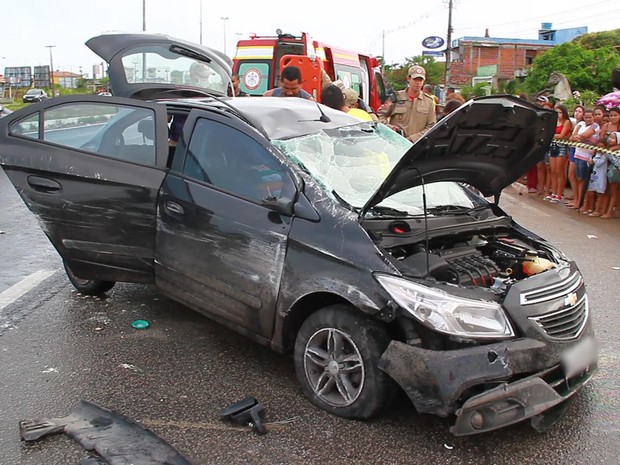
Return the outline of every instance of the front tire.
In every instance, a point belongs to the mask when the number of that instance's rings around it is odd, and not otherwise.
[[[66,274],[74,287],[83,294],[95,296],[100,295],[110,290],[115,285],[115,281],[88,280],[77,277],[67,265],[67,264],[63,262]]]
[[[394,397],[396,386],[392,379],[378,367],[378,361],[391,340],[385,328],[367,316],[346,305],[333,305],[317,311],[304,322],[297,336],[294,355],[296,373],[304,394],[318,407],[338,416],[355,419],[367,419],[377,415],[388,406]]]

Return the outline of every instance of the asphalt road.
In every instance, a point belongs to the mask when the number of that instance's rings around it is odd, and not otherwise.
[[[85,297],[74,291],[61,269],[59,258],[0,170],[0,266],[0,465],[77,464],[88,452],[62,433],[28,444],[19,440],[18,423],[21,419],[67,416],[82,398],[139,421],[175,447],[193,464],[474,464],[479,465],[566,464],[617,464],[620,453],[620,325],[618,284],[620,275],[620,219],[608,220],[587,217],[507,189],[500,204],[522,224],[550,240],[578,262],[587,282],[595,328],[601,344],[600,371],[591,384],[576,396],[561,420],[543,435],[536,432],[526,423],[479,436],[455,439],[448,431],[450,420],[417,414],[405,398],[400,398],[389,412],[374,421],[362,422],[339,419],[317,409],[307,402],[298,387],[291,359],[272,352],[158,294],[151,286],[119,284],[102,299]],[[265,406],[269,432],[261,437],[247,428],[220,421],[222,408],[251,394]],[[131,322],[137,319],[147,319],[152,326],[143,330],[132,329]]]

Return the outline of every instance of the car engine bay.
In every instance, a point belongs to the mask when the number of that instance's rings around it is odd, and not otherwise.
[[[392,246],[386,249],[403,275],[415,278],[432,278],[438,281],[463,286],[504,288],[506,284],[524,279],[528,277],[556,267],[558,263],[549,252],[542,249],[535,243],[517,235],[503,232],[500,234],[464,233],[434,236],[409,244]]]

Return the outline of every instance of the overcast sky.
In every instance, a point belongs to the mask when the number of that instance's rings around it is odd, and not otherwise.
[[[387,63],[403,63],[407,57],[420,55],[423,49],[421,42],[427,36],[440,36],[445,39],[448,26],[448,0],[374,2],[328,1],[309,2],[293,1],[281,2],[250,0],[223,1],[211,0],[146,0],[146,31],[154,33],[161,33],[199,43],[201,29],[200,8],[202,2],[202,44],[225,51],[232,59],[236,41],[253,33],[272,36],[277,28],[295,35],[305,31],[315,39],[331,45],[376,55],[384,55]],[[0,45],[0,74],[8,66],[32,66],[49,64],[49,45],[55,45],[52,49],[54,69],[91,74],[93,64],[102,61],[83,44],[90,38],[108,32],[135,32],[143,30],[143,0],[30,0],[26,2],[1,0],[2,30]],[[542,22],[551,22],[556,29],[587,26],[589,33],[620,28],[620,1],[548,0],[495,1],[483,0],[455,0],[452,15],[453,39],[465,36],[483,36],[487,27],[491,37],[536,38]],[[373,5],[372,11],[361,5]],[[383,11],[376,10],[378,5],[383,5]],[[318,5],[313,11],[308,5]]]

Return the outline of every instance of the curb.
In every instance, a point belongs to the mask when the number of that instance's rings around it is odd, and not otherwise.
[[[519,195],[527,195],[528,193],[528,187],[516,181],[511,184],[511,187],[517,191]]]

